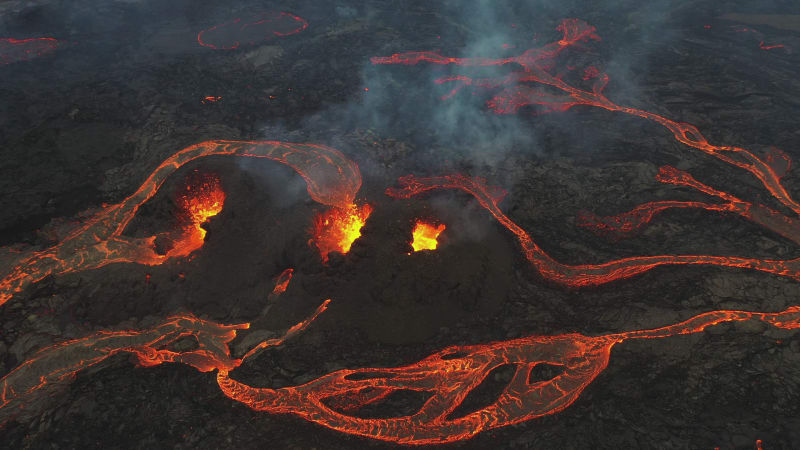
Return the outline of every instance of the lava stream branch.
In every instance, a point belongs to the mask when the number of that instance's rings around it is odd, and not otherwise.
[[[86,337],[56,344],[43,348],[22,364],[0,379],[0,425],[13,418],[50,394],[52,388],[71,382],[79,371],[99,364],[114,355],[123,352],[133,354],[140,367],[151,367],[166,363],[180,363],[189,365],[202,372],[217,371],[227,372],[239,366],[246,359],[266,348],[278,346],[305,330],[320,314],[326,310],[330,300],[325,300],[310,317],[288,329],[281,337],[270,339],[257,344],[241,358],[232,358],[229,345],[239,331],[249,329],[250,323],[226,325],[198,318],[191,314],[182,314],[169,318],[158,326],[145,330],[102,331]],[[173,351],[166,347],[185,337],[193,337],[197,344],[196,349],[180,352]]]
[[[116,262],[126,262],[158,266],[173,255],[156,253],[154,242],[157,237],[133,238],[122,235],[141,206],[155,195],[166,179],[179,168],[198,158],[215,155],[227,155],[270,159],[290,166],[305,179],[309,195],[317,202],[339,208],[350,208],[361,185],[361,176],[357,165],[337,150],[323,145],[290,143],[274,141],[235,141],[218,140],[199,143],[178,151],[159,165],[135,192],[119,203],[105,207],[54,246],[43,250],[20,253],[0,280],[0,306],[29,285],[51,275],[59,275],[97,268]]]
[[[225,395],[255,410],[273,413],[288,413],[341,432],[405,444],[424,444],[452,442],[469,438],[480,432],[560,412],[571,405],[591,382],[607,367],[612,347],[629,339],[650,339],[697,333],[719,323],[757,320],[782,329],[800,329],[800,306],[793,306],[782,312],[770,313],[725,310],[703,313],[682,322],[658,328],[615,333],[594,337],[575,334],[530,337],[479,345],[449,347],[410,365],[391,368],[368,368],[339,370],[302,385],[275,389],[253,387],[232,379],[229,373],[262,349],[279,345],[306,329],[328,306],[327,300],[308,318],[287,330],[282,337],[258,343],[241,358],[232,357],[229,345],[239,330],[249,329],[249,323],[224,325],[185,314],[170,318],[160,325],[147,330],[106,331],[44,348],[0,380],[0,424],[16,416],[36,401],[45,398],[51,387],[71,381],[79,371],[98,364],[115,354],[125,352],[133,354],[141,367],[152,367],[166,362],[187,364],[202,372],[217,371],[217,382]],[[390,418],[360,418],[350,414],[367,405],[378,402],[397,391],[414,391],[430,393],[428,400],[412,415]],[[496,368],[508,364],[516,366],[515,373],[498,398],[491,404],[459,417],[453,417],[454,412],[471,392]],[[564,369],[550,380],[530,381],[531,370],[542,363]],[[179,352],[165,348],[172,343],[190,335],[198,341],[196,349]]]
[[[399,179],[400,188],[387,188],[386,195],[397,198],[409,198],[427,191],[437,189],[458,189],[470,194],[505,227],[517,236],[526,257],[543,277],[558,283],[575,287],[599,285],[633,276],[663,265],[679,265],[698,264],[745,268],[767,272],[800,280],[800,259],[784,260],[765,260],[737,257],[698,255],[667,255],[632,257],[616,260],[601,264],[569,265],[558,262],[537,245],[528,233],[504,214],[498,205],[506,193],[500,189],[486,186],[485,180],[456,174],[443,176],[422,178],[411,175]],[[765,216],[751,219],[759,223],[768,220]]]
[[[654,216],[668,209],[683,208],[691,208],[733,213],[764,227],[800,245],[800,228],[795,220],[780,213],[764,205],[749,203],[727,193],[719,191],[696,180],[688,173],[669,166],[662,166],[655,179],[663,183],[691,187],[705,194],[719,198],[726,203],[711,203],[691,201],[660,201],[644,203],[629,211],[614,216],[602,217],[583,210],[577,217],[578,225],[588,228],[597,234],[619,239],[641,228],[650,222]]]
[[[679,142],[713,156],[723,161],[752,173],[778,201],[796,214],[800,214],[800,205],[791,196],[780,182],[780,176],[769,164],[745,148],[711,145],[694,125],[675,121],[647,111],[615,104],[602,94],[608,80],[607,75],[588,68],[584,79],[594,80],[590,91],[575,87],[547,71],[558,54],[567,48],[587,39],[600,39],[595,33],[596,29],[579,19],[565,19],[558,28],[564,34],[562,39],[539,48],[530,49],[518,56],[498,59],[476,58],[450,58],[431,52],[412,52],[395,54],[389,57],[371,57],[372,64],[414,64],[425,62],[436,64],[452,64],[460,66],[497,66],[512,64],[520,65],[522,70],[496,80],[480,80],[476,82],[465,76],[440,78],[439,83],[451,81],[488,88],[510,85],[487,102],[487,106],[497,114],[517,113],[522,107],[538,105],[546,112],[563,111],[577,105],[590,106],[641,117],[655,122],[667,128]],[[566,95],[557,95],[523,83],[533,83],[557,89]],[[444,97],[453,95],[457,89]]]
[[[368,368],[336,371],[300,386],[277,389],[255,388],[233,380],[224,369],[218,372],[217,381],[226,395],[257,410],[278,413],[290,413],[341,432],[404,444],[428,444],[452,442],[469,438],[482,431],[505,426],[560,412],[571,405],[588,385],[607,367],[612,347],[628,339],[659,338],[701,332],[711,326],[725,322],[756,320],[784,329],[800,329],[800,307],[792,307],[780,313],[768,313],[737,311],[715,311],[698,315],[683,322],[659,328],[618,333],[594,337],[572,334],[552,336],[535,336],[481,345],[450,347],[408,366],[392,368]],[[394,418],[359,418],[338,410],[334,405],[346,405],[346,410],[351,411],[383,399],[390,393],[404,390],[429,392],[431,396],[415,414]],[[510,363],[516,366],[515,374],[498,398],[490,405],[457,418],[449,417],[471,392],[496,368]],[[564,371],[550,380],[529,382],[531,370],[540,363],[562,367]]]

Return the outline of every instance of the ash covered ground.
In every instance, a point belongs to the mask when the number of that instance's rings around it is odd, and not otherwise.
[[[191,144],[212,139],[285,141],[331,145],[359,165],[364,182],[356,198],[375,208],[349,252],[323,262],[308,236],[315,214],[326,208],[310,199],[303,179],[286,165],[213,155],[181,167],[140,210],[124,234],[143,237],[171,227],[181,182],[194,170],[218,173],[227,198],[223,210],[207,222],[205,245],[190,256],[155,266],[122,263],[41,280],[0,306],[0,375],[7,374],[44,347],[104,330],[144,328],[180,311],[223,323],[253,322],[252,329],[282,331],[306,317],[327,297],[330,308],[298,337],[241,365],[234,378],[255,387],[296,386],[342,368],[391,367],[413,363],[445,347],[575,332],[590,336],[669,325],[707,311],[726,309],[777,312],[800,303],[798,281],[761,272],[711,266],[667,266],[598,287],[569,289],[543,278],[525,258],[516,239],[468,194],[438,190],[403,201],[383,193],[404,175],[431,176],[456,172],[480,177],[509,191],[501,209],[554,258],[567,264],[592,264],[637,255],[698,254],[789,260],[800,256],[796,243],[740,217],[694,209],[665,211],[640,232],[620,241],[599,236],[575,224],[581,210],[611,216],[653,200],[705,201],[704,194],[655,181],[659,166],[672,165],[721,190],[778,208],[756,177],[677,142],[666,129],[640,118],[583,106],[548,114],[524,109],[515,115],[496,115],[486,109],[487,94],[467,88],[446,101],[439,77],[466,73],[475,78],[504,76],[507,67],[372,65],[369,58],[409,51],[436,51],[446,56],[502,58],[560,39],[556,28],[564,17],[577,17],[596,27],[601,40],[584,43],[559,61],[564,67],[592,64],[609,73],[608,99],[697,126],[710,142],[764,151],[773,146],[800,159],[797,119],[800,108],[800,9],[788,1],[515,2],[397,1],[338,2],[84,1],[0,1],[0,38],[54,37],[62,43],[53,51],[0,66],[0,245],[14,248],[52,246],[64,224],[80,220],[82,211],[125,199],[167,157]],[[704,333],[622,343],[613,349],[609,365],[566,410],[446,445],[456,448],[743,448],[788,449],[800,446],[800,336],[750,320],[711,327]],[[334,431],[293,416],[257,412],[222,395],[213,376],[176,363],[140,369],[122,353],[79,373],[0,429],[8,448],[381,448],[393,445]],[[308,29],[221,51],[198,44],[197,34],[223,22],[281,10],[305,19]],[[437,251],[409,253],[412,226],[419,217],[447,224]],[[492,402],[512,375],[499,369],[468,400],[475,410]],[[401,416],[419,406],[417,399],[399,397],[373,407],[371,416]],[[267,300],[276,276],[288,267],[295,270],[287,291],[278,300]],[[782,178],[790,194],[800,191],[795,171]]]

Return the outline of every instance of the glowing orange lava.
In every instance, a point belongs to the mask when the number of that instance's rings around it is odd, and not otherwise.
[[[49,387],[72,380],[78,372],[121,352],[133,353],[141,367],[149,367],[171,362],[187,364],[202,372],[216,371],[217,384],[225,395],[257,411],[290,414],[338,431],[391,442],[416,445],[453,442],[470,438],[481,432],[557,413],[569,407],[608,365],[613,347],[630,339],[657,339],[703,332],[707,328],[721,323],[754,320],[782,329],[800,329],[800,307],[796,306],[777,313],[724,310],[703,313],[682,322],[658,328],[616,333],[591,337],[575,333],[550,336],[532,336],[487,344],[449,347],[407,366],[339,370],[303,384],[275,389],[253,387],[234,380],[229,373],[264,348],[277,346],[306,328],[328,307],[328,299],[309,318],[292,327],[281,337],[258,343],[240,359],[232,357],[229,345],[239,331],[248,329],[250,324],[223,325],[186,314],[174,317],[149,330],[107,331],[47,347],[0,379],[0,424],[12,419],[30,405],[47,396]],[[513,364],[517,369],[506,387],[491,404],[462,416],[451,415],[496,367]],[[406,416],[366,418],[356,415],[360,408],[383,401],[392,393],[408,390],[429,393],[429,399],[414,413]],[[530,381],[530,372],[541,363],[564,369],[550,380]],[[182,352],[169,350],[167,345],[185,336],[193,336],[198,344],[196,349]]]
[[[184,257],[202,247],[207,232],[202,226],[210,218],[216,215],[222,210],[225,198],[219,178],[216,174],[202,174],[196,173],[187,178],[185,189],[179,196],[178,203],[182,210],[183,219],[186,223],[177,237],[173,239],[173,247],[167,253],[167,257]]]
[[[602,94],[609,80],[607,75],[594,70],[588,73],[592,85],[584,89],[573,86],[547,71],[554,64],[554,58],[566,49],[588,39],[599,40],[594,27],[579,19],[565,19],[558,28],[563,34],[563,39],[538,48],[530,49],[518,56],[499,59],[477,58],[456,58],[446,57],[430,52],[412,52],[371,58],[372,64],[416,64],[420,62],[466,66],[497,66],[511,64],[523,68],[499,79],[473,79],[463,76],[442,77],[439,82],[459,82],[453,93],[467,85],[490,89],[503,88],[501,92],[487,102],[489,109],[498,114],[517,113],[522,107],[538,106],[540,112],[564,111],[576,105],[586,105],[636,116],[653,121],[668,129],[679,142],[715,157],[727,163],[748,171],[758,178],[773,197],[795,213],[800,214],[800,204],[794,201],[780,182],[780,178],[769,164],[752,152],[738,147],[713,145],[691,124],[674,121],[648,111],[617,105]],[[560,90],[563,94],[555,94],[530,84],[539,84]]]
[[[301,18],[292,14],[284,12],[267,12],[247,19],[237,18],[229,22],[221,24],[199,32],[197,36],[197,42],[203,46],[219,50],[230,50],[238,48],[242,45],[256,44],[273,38],[287,36],[301,32],[308,27],[308,22]]]
[[[328,260],[328,254],[335,251],[344,254],[348,253],[353,242],[361,236],[361,230],[373,209],[368,203],[359,207],[355,203],[343,208],[334,208],[319,214],[315,217],[311,240],[317,247],[324,262]]]
[[[276,280],[275,286],[272,292],[273,295],[279,295],[285,292],[289,285],[293,276],[294,269],[288,268],[281,273]]]
[[[38,282],[49,275],[61,275],[101,267],[111,263],[124,262],[156,266],[173,257],[170,253],[157,254],[154,243],[158,236],[135,238],[122,235],[141,206],[157,192],[165,180],[180,167],[199,158],[214,155],[226,155],[270,159],[290,166],[302,176],[307,184],[307,190],[313,200],[326,205],[347,209],[352,203],[361,185],[361,176],[357,165],[335,149],[321,145],[290,143],[275,141],[232,141],[219,140],[204,142],[182,149],[161,163],[135,192],[119,203],[105,206],[93,215],[54,246],[40,250],[30,249],[14,253],[16,258],[9,266],[0,268],[0,306],[32,283]],[[176,254],[186,253],[175,249]]]
[[[5,65],[20,61],[27,61],[52,52],[59,47],[62,43],[56,39],[52,38],[36,38],[24,39],[0,38],[0,65]]]
[[[146,330],[101,331],[83,338],[47,346],[0,379],[0,425],[50,393],[48,387],[70,381],[79,372],[121,352],[132,353],[140,366],[148,367],[170,362],[186,364],[202,372],[216,371],[216,382],[224,395],[257,411],[293,415],[340,432],[403,444],[441,444],[467,439],[484,431],[554,414],[568,408],[608,365],[613,347],[631,339],[657,339],[703,332],[708,327],[727,322],[759,321],[769,326],[790,330],[800,329],[800,305],[776,313],[723,310],[707,312],[664,327],[591,336],[574,333],[545,336],[538,335],[484,344],[449,347],[406,366],[338,370],[301,385],[273,389],[249,386],[233,379],[230,373],[262,349],[279,345],[307,327],[328,307],[328,299],[307,319],[290,328],[283,336],[256,344],[240,358],[232,356],[229,346],[239,331],[249,329],[249,323],[225,325],[184,314],[170,318],[160,325]],[[372,211],[371,205],[355,206],[354,199],[362,181],[357,166],[334,149],[321,146],[275,142],[209,141],[183,149],[162,163],[136,192],[122,202],[104,208],[58,244],[45,250],[21,253],[11,271],[0,282],[0,304],[30,284],[52,274],[63,274],[123,261],[157,265],[166,259],[152,250],[155,236],[137,240],[121,235],[140,206],[151,198],[169,175],[188,162],[207,155],[233,155],[269,158],[289,165],[304,177],[313,200],[334,207],[316,218],[312,238],[325,260],[331,251],[347,252]],[[581,79],[592,84],[588,89],[577,88],[548,72],[554,56],[580,41],[597,38],[594,28],[575,18],[561,23],[562,38],[539,49],[531,49],[514,58],[449,58],[425,51],[372,59],[376,63],[416,63],[421,61],[469,66],[514,64],[524,68],[502,79],[475,80],[459,75],[438,80],[462,83],[449,96],[466,86],[503,90],[486,104],[496,113],[513,113],[529,105],[546,112],[562,111],[578,104],[644,117],[667,128],[679,142],[754,174],[772,196],[788,210],[800,214],[800,208],[780,182],[792,163],[788,156],[776,149],[761,157],[743,148],[711,145],[694,126],[644,111],[614,104],[602,94],[609,77],[593,68],[584,69]],[[400,179],[401,187],[386,190],[391,197],[406,198],[434,189],[459,189],[471,195],[518,239],[526,257],[544,277],[572,286],[596,285],[638,274],[664,264],[703,264],[747,268],[800,279],[800,259],[782,261],[698,255],[670,255],[631,257],[594,265],[565,265],[546,254],[527,232],[505,215],[498,206],[506,193],[476,177],[456,174],[423,178],[409,176]],[[800,243],[796,220],[760,204],[748,202],[697,181],[689,173],[663,166],[657,178],[662,182],[692,189],[714,198],[714,202],[650,202],[613,218],[584,214],[579,222],[604,232],[627,234],[641,227],[661,211],[671,208],[696,208],[734,214]],[[513,365],[516,371],[493,403],[460,416],[453,414],[465,400],[498,366]],[[384,401],[389,395],[404,391],[426,392],[428,400],[410,415],[367,418],[357,414],[362,407]],[[221,210],[225,193],[204,182],[182,203],[191,224],[196,225]],[[561,372],[549,380],[531,380],[532,369],[542,364],[560,367]],[[189,351],[172,350],[168,345],[184,337],[193,337],[198,345]],[[290,268],[277,278],[273,294],[285,292],[292,275]],[[563,92],[559,94],[522,83],[539,83]]]
[[[616,105],[602,93],[610,78],[593,67],[586,68],[577,83],[590,82],[588,88],[579,88],[567,83],[561,76],[550,73],[555,64],[554,58],[568,47],[589,39],[599,40],[593,27],[578,19],[565,19],[558,29],[564,34],[562,39],[539,48],[529,49],[519,56],[499,59],[479,58],[450,58],[430,52],[413,52],[372,58],[373,64],[416,64],[420,62],[466,66],[496,66],[510,64],[522,68],[499,79],[474,79],[459,75],[440,78],[438,83],[455,82],[461,83],[445,97],[451,96],[465,86],[502,90],[487,102],[489,109],[498,114],[518,113],[521,108],[535,106],[540,113],[563,111],[577,105],[591,106],[632,115],[653,121],[668,129],[678,141],[753,174],[776,200],[796,214],[800,214],[800,206],[781,183],[781,178],[790,168],[790,157],[778,149],[771,150],[763,158],[744,148],[713,145],[691,124],[671,120],[659,115],[638,109]],[[437,177],[419,178],[412,176],[401,178],[402,188],[386,190],[388,195],[406,198],[431,189],[444,188],[460,189],[473,195],[492,215],[517,236],[526,256],[543,276],[551,280],[573,286],[597,285],[632,276],[665,264],[706,264],[754,269],[800,279],[800,260],[762,260],[749,258],[696,255],[666,255],[625,258],[602,264],[569,266],[554,260],[537,245],[529,235],[502,212],[498,205],[504,194],[498,189],[487,186],[483,179],[454,174]],[[577,222],[604,231],[627,232],[637,228],[663,209],[680,207],[732,212],[782,235],[800,244],[800,229],[794,219],[761,204],[749,203],[700,183],[688,174],[666,166],[659,175],[659,181],[692,188],[723,200],[722,204],[695,202],[658,202],[644,205],[627,214],[608,220],[584,213]],[[563,93],[554,93],[553,88]]]
[[[417,221],[412,232],[412,240],[411,244],[414,251],[429,250],[436,250],[438,243],[437,238],[446,227],[444,224],[435,225],[420,221]]]

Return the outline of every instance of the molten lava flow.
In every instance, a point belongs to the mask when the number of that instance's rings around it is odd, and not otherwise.
[[[209,218],[218,214],[222,209],[225,197],[219,178],[216,174],[202,174],[195,172],[192,176],[187,177],[184,190],[179,194],[178,203],[182,210],[182,221],[184,222],[178,235],[173,238],[173,246],[167,253],[167,257],[184,257],[203,246],[205,239],[206,231],[202,226]]]
[[[335,149],[321,145],[288,143],[275,141],[219,141],[202,142],[181,150],[160,164],[136,191],[120,203],[104,207],[52,247],[37,251],[31,250],[15,254],[15,260],[10,267],[0,268],[0,305],[30,284],[39,281],[49,275],[61,275],[100,267],[117,262],[130,262],[148,265],[159,265],[171,257],[169,253],[165,255],[156,252],[154,243],[157,236],[142,238],[127,237],[122,234],[141,206],[157,192],[166,178],[182,166],[198,158],[214,155],[227,155],[270,159],[290,166],[305,179],[310,196],[319,203],[340,208],[350,208],[362,182],[358,166]]]
[[[771,50],[779,48],[784,48],[788,53],[790,48],[783,44],[779,44],[767,45],[762,40],[759,44],[759,48],[762,50]]]
[[[281,37],[299,33],[308,27],[308,22],[297,16],[284,12],[268,12],[245,20],[237,18],[230,22],[218,25],[198,33],[197,42],[203,46],[219,50],[229,50],[238,48],[242,45],[249,45],[259,43],[276,37]]]
[[[483,179],[466,177],[457,174],[437,177],[421,178],[410,176],[400,178],[401,188],[387,188],[387,195],[397,198],[408,198],[433,189],[457,189],[462,190],[474,196],[482,207],[488,210],[500,223],[517,236],[526,257],[541,274],[548,279],[570,286],[587,286],[598,285],[633,276],[663,265],[703,264],[752,269],[790,277],[800,281],[800,259],[786,260],[765,260],[734,257],[726,257],[699,255],[668,255],[633,257],[621,259],[601,264],[592,264],[571,266],[556,261],[537,245],[528,233],[506,216],[497,205],[506,193],[500,189],[488,187]],[[758,217],[758,223],[774,225],[775,229],[784,228],[788,235],[793,222],[783,223],[774,216]],[[741,205],[730,206],[744,209],[747,204]],[[731,196],[731,202],[738,200]],[[757,214],[765,214],[766,209]]]
[[[329,252],[348,253],[353,242],[361,236],[361,230],[373,209],[368,203],[359,207],[353,203],[343,208],[333,208],[316,216],[314,222],[311,241],[317,246],[323,261],[327,261]]]
[[[800,205],[791,196],[781,182],[781,177],[788,171],[790,158],[776,148],[763,158],[743,148],[710,144],[697,128],[687,123],[677,122],[647,111],[616,105],[603,95],[609,77],[593,67],[586,68],[577,83],[588,82],[588,88],[579,88],[567,83],[561,76],[552,74],[556,56],[567,48],[587,39],[599,39],[595,34],[595,28],[578,19],[565,19],[559,28],[563,35],[562,39],[539,48],[527,50],[519,56],[499,59],[475,58],[449,58],[430,52],[413,52],[373,58],[373,64],[416,64],[420,62],[466,66],[495,66],[511,64],[522,68],[502,78],[490,79],[474,79],[460,75],[440,78],[438,83],[459,82],[451,95],[464,86],[474,86],[486,89],[501,89],[486,105],[497,114],[517,113],[523,107],[537,106],[539,113],[563,111],[577,105],[586,105],[637,116],[656,122],[671,131],[676,140],[753,174],[777,201],[796,214],[800,214]],[[755,269],[800,279],[800,260],[785,261],[694,255],[669,255],[629,258],[598,265],[567,266],[554,260],[535,244],[529,235],[502,213],[497,205],[501,199],[480,180],[458,175],[420,179],[412,177],[401,178],[404,188],[388,190],[389,195],[408,197],[434,188],[456,188],[470,193],[506,227],[518,237],[527,257],[546,278],[574,286],[596,285],[638,274],[664,264],[711,264]],[[760,204],[751,204],[697,182],[690,175],[671,168],[663,168],[660,181],[690,187],[724,200],[723,204],[695,202],[656,202],[643,205],[626,214],[610,218],[601,218],[584,212],[578,223],[592,227],[604,233],[623,234],[638,228],[659,212],[671,208],[701,208],[709,210],[732,212],[780,234],[800,244],[800,230],[795,220]]]
[[[225,370],[218,371],[217,380],[224,394],[256,410],[277,413],[290,413],[341,432],[404,444],[429,444],[453,442],[469,438],[482,431],[505,426],[560,412],[571,405],[583,391],[607,366],[612,347],[629,339],[658,338],[702,332],[705,328],[724,322],[756,320],[784,329],[800,329],[800,307],[793,307],[779,313],[763,313],[739,311],[715,311],[699,315],[677,324],[655,329],[626,332],[594,337],[572,334],[552,336],[535,336],[481,345],[449,347],[409,366],[393,368],[368,368],[337,371],[299,386],[276,389],[255,388],[233,380]],[[517,369],[505,389],[493,403],[457,419],[449,417],[464,400],[494,369],[507,364],[514,364]],[[416,413],[407,416],[387,418],[363,418],[348,414],[368,404],[379,402],[392,393],[405,390],[429,392],[430,397]],[[529,382],[529,373],[539,363],[563,367],[563,372],[550,380]]]
[[[420,221],[417,221],[412,232],[412,240],[411,244],[414,251],[429,250],[435,250],[438,244],[437,240],[442,231],[446,228],[444,224],[435,225]]]
[[[54,38],[38,38],[24,39],[0,38],[0,65],[5,65],[20,61],[27,61],[52,52],[59,47],[62,43]]]
[[[0,379],[0,426],[11,419],[33,403],[47,397],[49,389],[73,380],[79,371],[98,364],[110,357],[121,352],[132,353],[137,359],[140,367],[150,367],[170,362],[187,364],[202,372],[232,370],[258,350],[280,345],[286,340],[301,332],[326,309],[331,300],[325,300],[310,317],[287,330],[282,337],[270,339],[259,343],[240,359],[232,358],[228,345],[236,336],[238,331],[249,329],[250,323],[223,325],[212,321],[200,319],[190,314],[183,314],[172,317],[156,327],[146,330],[101,331],[86,337],[52,345],[38,351],[28,360]],[[177,352],[169,350],[167,346],[180,339],[189,336],[196,340],[197,348],[189,351]]]
[[[604,96],[603,91],[609,80],[607,75],[590,71],[590,87],[582,89],[569,84],[560,77],[549,72],[556,56],[566,49],[588,39],[600,40],[594,27],[578,19],[565,19],[558,28],[563,34],[563,38],[539,48],[530,49],[515,57],[495,59],[481,58],[454,58],[442,56],[432,52],[414,52],[395,54],[389,57],[371,57],[372,64],[415,64],[423,62],[464,66],[498,66],[512,64],[522,68],[502,78],[474,80],[464,76],[441,78],[440,82],[460,82],[462,87],[468,85],[491,89],[503,89],[487,103],[488,108],[498,114],[517,113],[522,107],[533,106],[538,107],[540,113],[563,111],[577,105],[591,106],[636,116],[653,121],[668,129],[679,142],[713,156],[725,162],[748,171],[758,178],[768,191],[780,202],[795,213],[800,215],[800,205],[793,199],[780,182],[779,178],[766,162],[748,150],[737,147],[712,145],[694,125],[674,121],[648,111],[617,105]],[[558,95],[529,84],[537,84],[561,91]]]
[[[160,326],[144,331],[108,331],[44,348],[0,380],[0,424],[8,421],[29,405],[47,396],[48,387],[71,380],[79,371],[97,364],[117,353],[128,352],[135,355],[140,366],[148,367],[170,362],[187,364],[202,372],[217,371],[217,383],[225,395],[255,410],[273,413],[288,413],[341,432],[404,444],[428,444],[453,442],[469,438],[481,432],[557,413],[569,407],[592,381],[607,367],[613,347],[629,339],[653,339],[698,333],[719,323],[755,320],[783,329],[800,329],[800,307],[795,306],[778,313],[768,313],[726,310],[704,313],[679,323],[659,328],[617,333],[593,337],[576,334],[528,337],[480,345],[449,347],[413,364],[392,368],[343,369],[301,385],[274,389],[253,387],[231,379],[230,372],[261,349],[276,346],[303,330],[325,310],[329,301],[325,301],[312,316],[291,328],[280,338],[260,342],[240,359],[232,358],[229,345],[239,330],[247,329],[249,324],[223,325],[186,315],[171,318]],[[495,368],[512,363],[517,369],[508,384],[492,404],[460,417],[450,417],[467,397]],[[406,390],[429,393],[430,397],[418,411],[410,415],[385,418],[365,418],[354,415],[363,406],[379,402],[392,393]],[[562,372],[549,380],[531,381],[529,377],[533,368],[542,363],[564,368]],[[195,349],[182,352],[169,350],[165,347],[183,336],[194,336],[199,346]]]
[[[668,209],[679,208],[695,208],[713,211],[734,213],[800,244],[800,227],[793,218],[785,216],[766,206],[743,201],[730,194],[715,189],[697,181],[689,173],[664,165],[656,176],[657,181],[670,184],[689,187],[708,195],[722,200],[726,203],[711,203],[688,201],[669,201],[649,202],[638,206],[630,211],[612,217],[600,217],[588,212],[581,212],[577,219],[578,225],[588,228],[598,234],[608,236],[615,240],[622,238],[646,225],[657,214]],[[791,158],[779,149],[771,148],[764,159],[779,179],[785,175],[791,166]]]
[[[277,278],[275,286],[272,292],[273,295],[279,295],[285,292],[288,287],[291,280],[293,276],[294,269],[288,268],[283,271]]]
[[[781,44],[769,45],[765,44],[764,37],[763,33],[762,33],[757,30],[748,27],[734,26],[732,31],[739,33],[750,33],[754,35],[755,39],[759,40],[759,48],[762,50],[771,50],[779,48],[785,49],[786,53],[791,53],[791,48],[785,45]]]

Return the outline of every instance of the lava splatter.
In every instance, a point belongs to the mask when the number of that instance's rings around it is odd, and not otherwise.
[[[335,207],[319,214],[314,219],[314,225],[311,232],[312,236],[310,242],[317,246],[323,261],[327,262],[329,253],[334,252],[345,254],[349,252],[354,241],[361,236],[361,230],[373,209],[368,203],[361,206],[351,204],[344,207]]]

